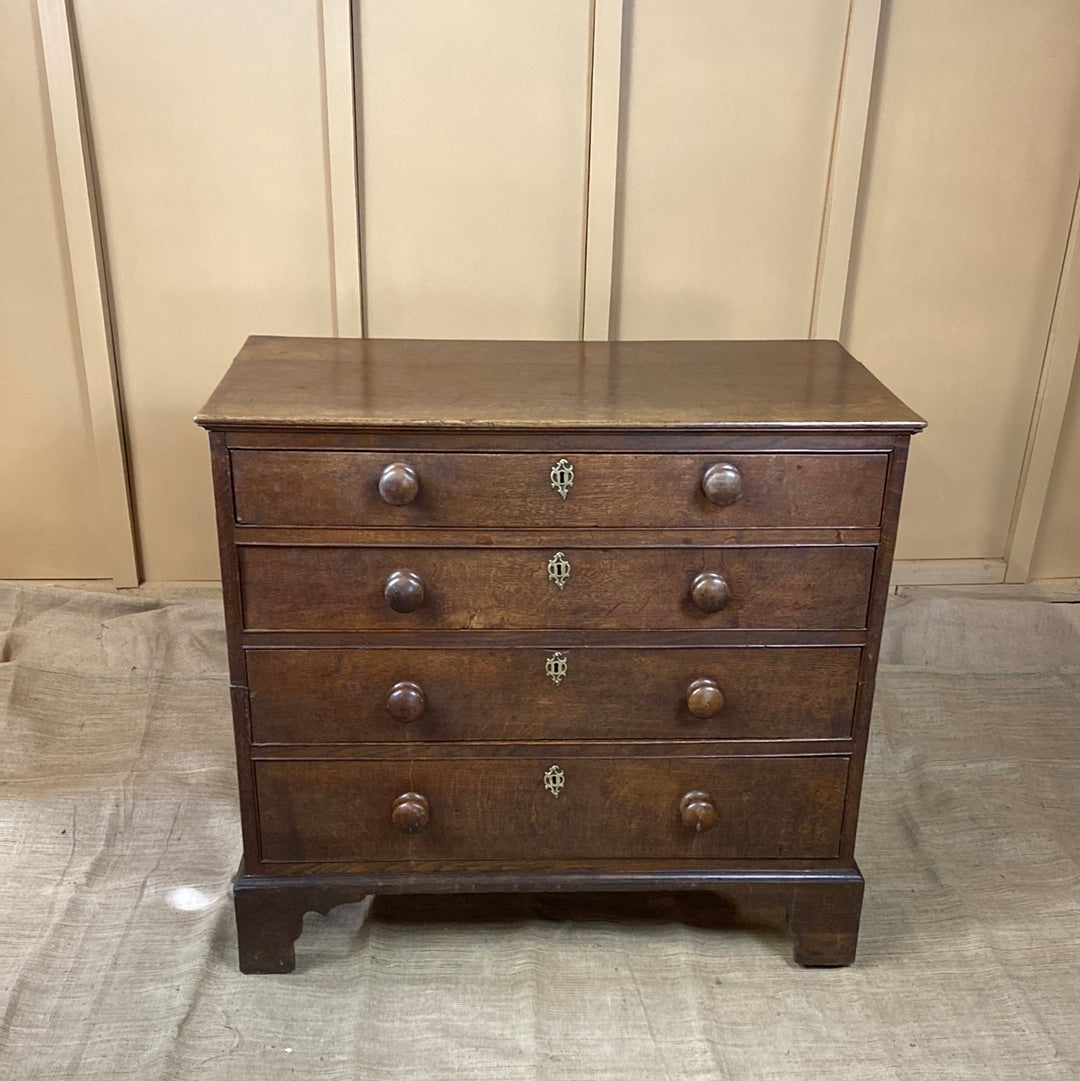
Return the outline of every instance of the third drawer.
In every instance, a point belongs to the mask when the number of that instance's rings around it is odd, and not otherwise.
[[[860,647],[566,647],[522,647],[505,648],[256,648],[245,652],[254,743],[313,743],[647,739],[847,739],[850,735],[861,652]]]

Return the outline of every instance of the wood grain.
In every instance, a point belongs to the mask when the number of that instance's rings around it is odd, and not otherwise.
[[[641,527],[739,528],[744,527],[876,527],[880,520],[887,454],[846,455],[722,454],[705,455],[569,453],[574,481],[565,500],[551,487],[551,468],[563,454],[412,453],[393,459],[378,452],[232,451],[237,523],[262,526],[523,527],[534,529],[625,525],[628,500],[634,503],[634,521]],[[741,495],[729,505],[718,505],[706,496],[702,481],[721,465],[738,470]],[[382,491],[384,471],[393,469],[392,478],[412,476],[419,486],[417,494],[402,480],[407,496],[394,506]]]
[[[337,743],[635,739],[845,739],[849,736],[860,653],[859,648],[608,648],[595,646],[558,650],[554,647],[433,649],[384,647],[363,649],[251,649],[246,654],[254,743]],[[686,701],[692,684],[710,678],[722,692],[723,704],[712,718],[695,718]],[[423,689],[424,708],[404,723],[386,705],[392,688],[411,684]],[[546,662],[558,651],[565,657],[566,673],[557,685],[546,672]],[[490,709],[494,694],[498,695],[498,709]]]
[[[559,547],[571,565],[570,579],[561,591],[548,578],[548,562],[562,541],[554,535],[550,549],[446,549],[239,547],[245,627],[286,630],[566,629],[829,628],[862,628],[865,624],[874,551],[872,547],[605,549]],[[701,573],[720,572],[730,585],[731,601],[719,612],[704,613],[693,604],[689,593],[694,577]],[[424,605],[410,613],[394,612],[383,595],[391,574],[414,573],[423,585]]]
[[[544,775],[554,761],[547,757],[490,760],[464,757],[445,762],[260,761],[256,770],[263,861],[388,859],[404,861],[428,858],[506,860],[525,857],[561,859],[679,857],[699,859],[742,857],[824,859],[837,854],[848,762],[842,757],[576,759],[565,767],[566,781],[557,799],[544,788]],[[699,788],[710,792],[715,800],[716,826],[702,834],[685,829],[680,813],[681,797]],[[430,812],[426,826],[413,835],[403,834],[390,819],[396,800],[409,791],[424,796]]]
[[[789,910],[800,964],[848,964],[854,955],[863,882],[852,856],[874,678],[908,436],[923,424],[834,342],[626,343],[370,342],[259,338],[250,341],[199,419],[212,433],[247,871],[236,881],[242,967],[249,971],[287,971],[302,911],[370,893],[500,889],[772,889]]]
[[[196,420],[205,427],[256,426],[441,426],[452,429],[515,428],[750,428],[763,427],[916,430],[926,424],[834,341],[565,342],[521,342],[251,337]]]

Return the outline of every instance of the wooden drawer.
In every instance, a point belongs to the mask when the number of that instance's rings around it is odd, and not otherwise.
[[[251,649],[246,652],[252,736],[255,743],[345,743],[623,739],[843,739],[849,737],[861,651],[859,647],[565,648],[504,648]]]
[[[262,857],[264,861],[492,860],[699,858],[704,859],[825,859],[837,856],[849,760],[842,757],[559,758],[553,757],[420,759],[406,762],[261,760],[255,766]],[[688,813],[710,809],[714,824],[702,833],[684,824],[681,802],[691,792],[706,793]],[[395,802],[408,792],[423,796],[426,823],[414,833],[405,833],[391,821],[397,805],[400,825],[418,826],[423,820],[415,798],[404,808]],[[553,765],[561,769],[564,782],[556,798],[546,789],[544,780]]]
[[[560,454],[400,453],[233,450],[232,455],[236,521],[262,526],[553,527],[776,527],[797,526],[876,527],[880,520],[887,458],[886,454],[822,453],[704,455],[567,453],[574,474],[565,499],[552,486],[552,471]],[[380,477],[393,462],[408,466],[415,477],[416,495],[404,505],[389,505],[380,494]],[[716,475],[721,500],[737,496],[729,505],[718,505],[706,497],[702,481],[711,467],[730,466]],[[399,486],[393,498],[406,498],[414,491],[410,480],[404,490]]]
[[[662,548],[449,548],[242,546],[238,549],[245,627],[268,630],[569,629],[620,629],[797,628],[834,629],[864,628],[874,555],[873,546]],[[570,570],[562,589],[550,579],[553,559],[559,554]],[[701,603],[731,595],[719,611],[702,611],[692,598],[696,589]],[[420,606],[406,613],[391,608],[388,593],[400,608],[403,598]]]

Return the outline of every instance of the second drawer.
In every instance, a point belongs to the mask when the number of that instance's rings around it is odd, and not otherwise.
[[[589,629],[863,629],[876,550],[871,546],[592,548],[556,544],[548,548],[421,548],[240,545],[238,549],[245,628],[253,630],[374,630]]]
[[[360,743],[475,740],[690,739],[845,739],[850,733],[861,648],[857,647],[752,647],[709,648],[486,648],[248,649],[246,655],[254,743]]]

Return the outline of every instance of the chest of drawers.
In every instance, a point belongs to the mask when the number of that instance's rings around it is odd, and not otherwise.
[[[210,432],[229,650],[244,850],[234,892],[242,971],[289,972],[304,914],[380,892],[712,889],[740,904],[766,894],[785,904],[800,964],[841,965],[853,960],[864,884],[852,855],[877,656],[909,437],[924,424],[835,342],[588,343],[381,341],[252,337],[196,420]]]

